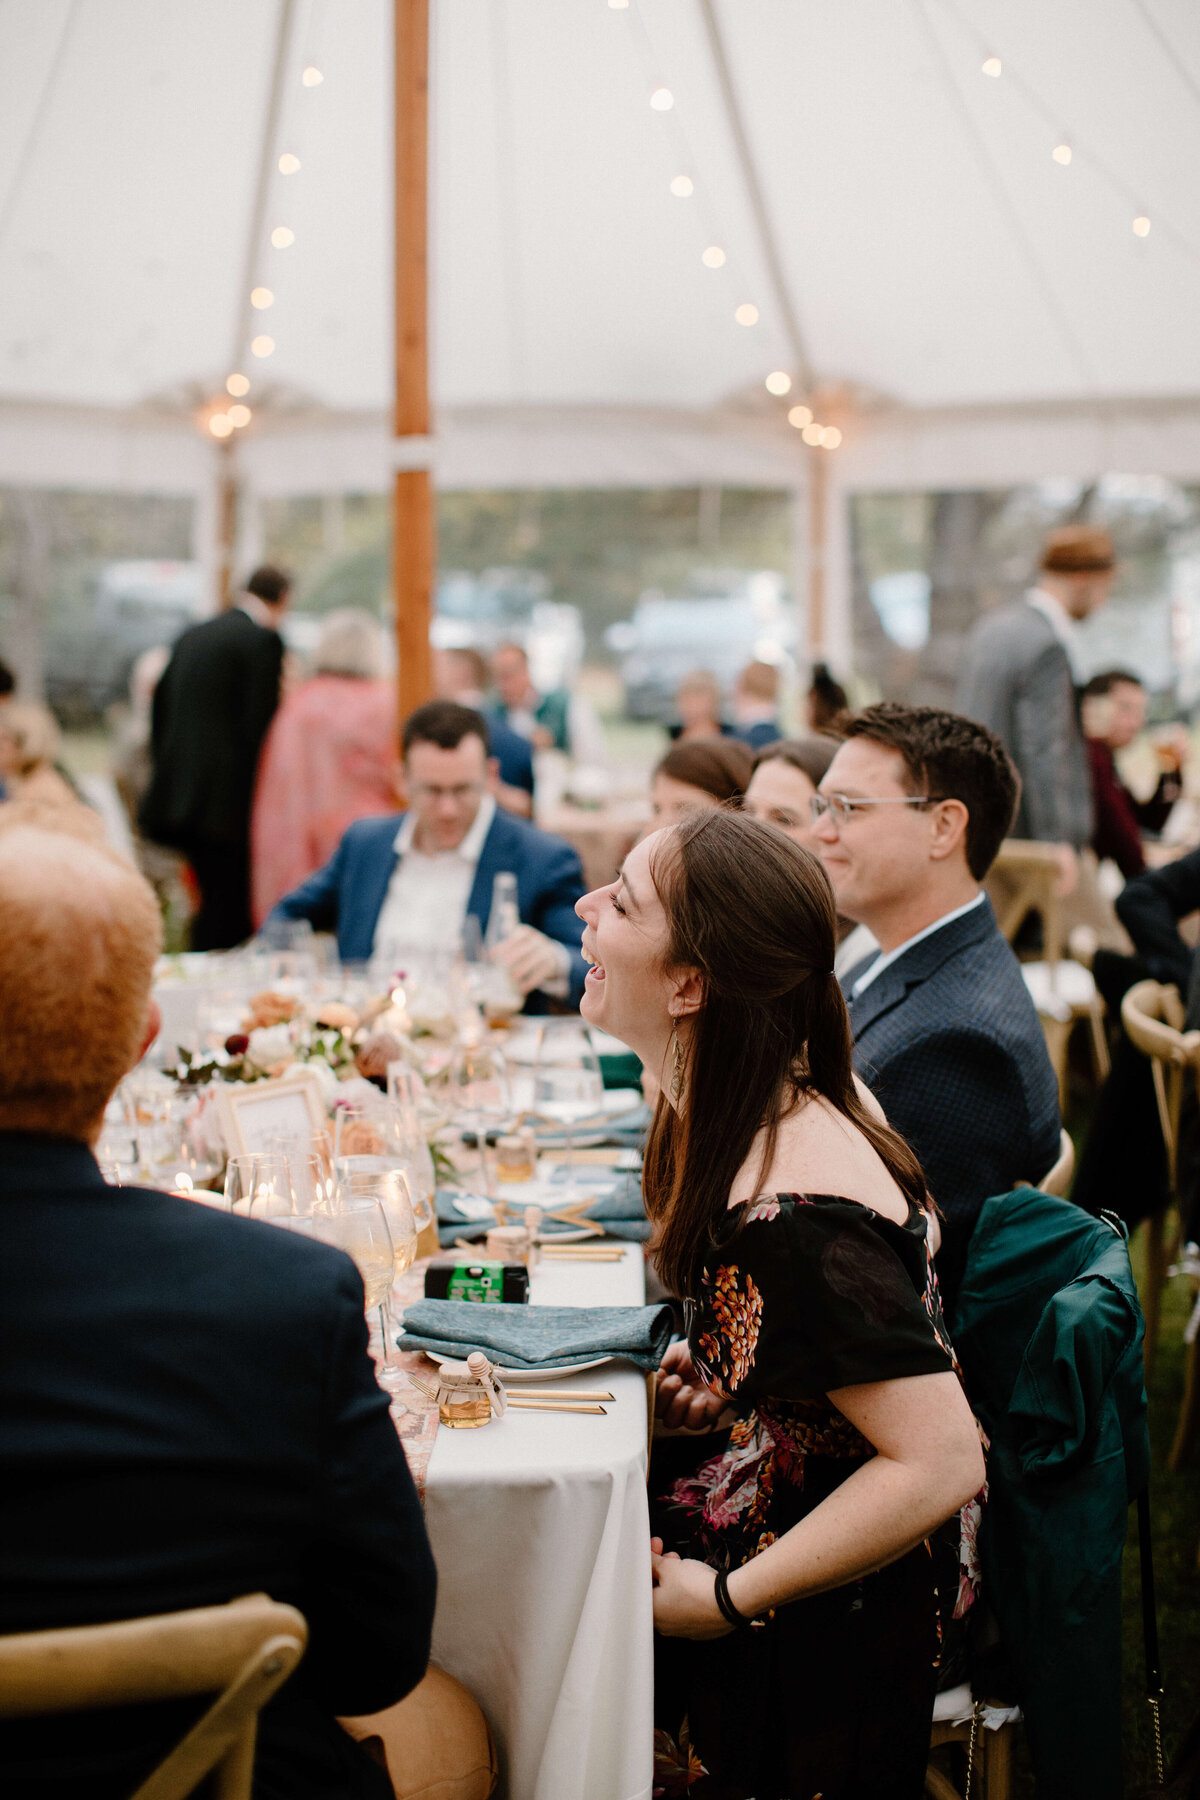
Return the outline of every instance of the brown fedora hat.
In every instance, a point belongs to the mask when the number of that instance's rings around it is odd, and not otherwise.
[[[1052,531],[1046,538],[1040,565],[1045,572],[1063,574],[1099,573],[1113,570],[1116,561],[1113,543],[1108,531],[1100,527],[1085,525],[1068,525]]]

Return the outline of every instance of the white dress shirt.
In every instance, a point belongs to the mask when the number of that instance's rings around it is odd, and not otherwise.
[[[395,951],[427,956],[456,953],[460,948],[463,924],[483,846],[495,818],[496,804],[491,794],[485,794],[470,828],[456,849],[427,853],[415,847],[416,811],[407,812],[398,830],[394,847],[399,860],[393,871],[375,929],[372,953],[378,955]]]
[[[875,961],[855,982],[852,992],[854,998],[858,998],[884,970],[920,942],[981,905],[985,897],[981,889],[972,900],[944,915],[890,951],[882,954]]]
[[[1038,587],[1026,593],[1026,603],[1044,616],[1067,655],[1072,671],[1073,678],[1078,679],[1077,665],[1080,653],[1079,624],[1067,611],[1056,597]]]

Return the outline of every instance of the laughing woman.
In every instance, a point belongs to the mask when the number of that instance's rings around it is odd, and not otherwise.
[[[663,1280],[684,1300],[689,1339],[668,1353],[670,1387],[695,1390],[691,1419],[732,1407],[737,1420],[706,1462],[658,1498],[653,1553],[656,1642],[656,1791],[707,1800],[917,1800],[923,1790],[938,1643],[937,1575],[926,1540],[980,1489],[984,1474],[977,1430],[951,1364],[927,1250],[928,1194],[913,1154],[853,1080],[848,1016],[833,971],[837,916],[818,861],[772,828],[747,817],[709,811],[648,837],[628,857],[621,879],[579,902],[590,969],[582,1014],[635,1049],[663,1085],[646,1157],[645,1188]]]

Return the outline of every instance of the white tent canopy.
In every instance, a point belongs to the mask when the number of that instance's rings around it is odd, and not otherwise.
[[[1000,481],[1130,467],[1200,477],[1200,10],[1186,0],[1120,0],[1051,8],[1037,0],[575,0],[433,0],[432,307],[438,479],[446,485],[802,484],[806,454],[785,413],[806,396],[845,433],[828,462],[832,488]],[[385,485],[390,461],[390,4],[375,0],[0,0],[0,480],[197,488],[212,458],[195,413],[236,367],[250,376],[254,419],[239,447],[246,478],[261,491]],[[793,377],[792,394],[772,399],[762,383],[776,369]],[[267,334],[275,350],[255,358],[250,339]],[[252,287],[274,295],[268,309],[250,307]]]

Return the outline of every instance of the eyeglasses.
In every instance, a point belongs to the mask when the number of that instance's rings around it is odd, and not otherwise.
[[[880,798],[853,798],[840,794],[826,795],[817,792],[810,799],[809,804],[814,823],[818,823],[829,812],[838,828],[845,826],[856,812],[862,809],[883,805],[894,804],[922,807],[942,802],[946,796],[907,796]]]
[[[439,786],[422,783],[409,783],[409,796],[415,800],[427,800],[435,803],[442,800],[449,800],[460,805],[482,796],[486,784],[480,782],[471,782],[452,786]]]

